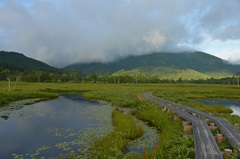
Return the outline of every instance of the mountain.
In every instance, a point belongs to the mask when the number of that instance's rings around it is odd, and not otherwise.
[[[147,55],[135,56],[131,56],[111,62],[107,63],[98,63],[76,64],[70,65],[64,68],[66,70],[77,71],[87,75],[94,74],[102,75],[119,76],[146,77],[161,79],[175,79],[173,80],[182,79],[205,79],[213,77],[216,78],[220,78],[232,76],[236,72],[240,72],[240,65],[233,65],[228,62],[216,57],[203,52],[191,52],[175,53],[157,52]],[[27,57],[21,53],[13,52],[0,51],[0,72],[5,69],[8,69],[12,71],[30,72],[35,70],[49,72],[64,72],[64,70],[55,68],[48,65],[40,61]]]
[[[121,70],[128,71],[137,69],[139,70],[144,68],[149,70],[149,68],[163,69],[169,68],[170,69],[176,69],[175,71],[191,70],[199,73],[199,74],[205,74],[205,77],[213,77],[218,76],[220,77],[233,74],[240,70],[240,65],[234,65],[217,57],[208,54],[203,52],[196,51],[196,52],[169,53],[165,52],[156,52],[151,54],[138,56],[131,56],[121,59],[117,61],[106,63],[97,63],[75,64],[64,67],[67,69],[79,71],[85,74],[90,74],[94,73],[99,74],[110,74],[115,73]],[[173,73],[174,75],[174,70]]]
[[[36,70],[41,71],[54,72],[58,71],[58,69],[50,66],[42,62],[28,57],[20,53],[14,52],[12,52],[0,51],[0,72],[5,69],[8,69],[12,71],[17,71],[15,70],[22,71],[31,71]]]

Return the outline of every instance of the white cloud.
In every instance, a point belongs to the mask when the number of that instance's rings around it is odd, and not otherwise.
[[[146,54],[152,51],[179,51],[192,49],[198,49],[203,51],[212,50],[217,54],[221,48],[225,53],[225,58],[231,50],[229,46],[233,45],[228,42],[228,51],[224,45],[218,46],[218,51],[213,49],[217,47],[214,42],[208,43],[208,49],[206,43],[206,34],[214,41],[219,41],[223,42],[231,40],[234,44],[240,40],[240,1],[236,0],[225,1],[225,0],[200,1],[194,0],[191,1],[187,0],[142,0],[138,1],[134,0],[118,0],[114,1],[104,0],[65,0],[61,1],[43,0],[34,1],[28,0],[2,0],[0,4],[0,50],[13,50],[21,52],[29,56],[43,61],[55,66],[64,66],[71,63],[82,62],[100,61],[105,62],[129,55],[137,55]]]
[[[165,37],[161,35],[158,31],[153,31],[149,33],[145,36],[143,36],[143,40],[147,43],[150,44],[156,48],[157,48],[159,49],[163,44],[165,40]]]
[[[230,52],[229,53],[228,58],[227,56],[227,60],[231,62],[232,63],[236,64],[240,64],[240,47],[238,50],[234,50]]]

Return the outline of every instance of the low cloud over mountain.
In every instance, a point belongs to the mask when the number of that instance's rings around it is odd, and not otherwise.
[[[28,0],[2,0],[0,3],[0,49],[4,50],[24,52],[28,56],[41,60],[55,66],[64,66],[70,63],[99,61],[104,62],[131,55],[138,55],[147,54],[156,51],[169,51],[198,50],[207,51],[209,50],[217,56],[221,56],[226,59],[230,58],[231,49],[235,49],[240,54],[240,48],[238,44],[240,43],[240,1],[236,0],[225,1],[225,0],[200,1],[194,0],[174,0],[170,1],[166,0],[143,0],[139,1],[133,0],[118,0],[114,1],[104,0],[80,0],[62,1],[40,0],[36,1]],[[226,45],[213,45],[216,40],[223,43],[227,41]],[[219,50],[224,50],[224,54],[218,54]]]

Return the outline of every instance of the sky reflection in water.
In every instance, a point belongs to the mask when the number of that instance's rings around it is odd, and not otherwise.
[[[223,99],[200,99],[202,100],[197,100],[200,102],[205,104],[218,105],[222,105],[222,106],[231,108],[233,111],[232,115],[233,114],[238,115],[240,116],[240,100]]]
[[[72,150],[81,151],[88,148],[90,140],[92,140],[94,136],[109,133],[112,129],[111,116],[112,106],[100,103],[88,101],[77,95],[70,95],[66,96],[61,96],[57,99],[26,106],[18,110],[11,111],[8,119],[0,118],[0,158],[8,159],[12,158],[11,154],[24,154],[24,158],[30,158],[30,154],[35,154],[37,158],[42,156],[49,157],[56,157],[60,153],[65,153]],[[51,146],[45,149],[48,150],[36,151],[36,149],[43,146]],[[0,116],[4,116],[7,111],[0,112]],[[40,155],[36,153],[40,151]]]

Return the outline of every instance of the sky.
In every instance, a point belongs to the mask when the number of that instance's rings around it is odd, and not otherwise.
[[[196,50],[203,51],[231,62],[240,64],[240,0],[0,0],[0,50],[21,52],[27,56],[34,58],[56,67],[63,67],[72,63],[103,62],[108,62],[131,55],[141,55],[164,51],[167,52],[173,52],[192,51]]]

